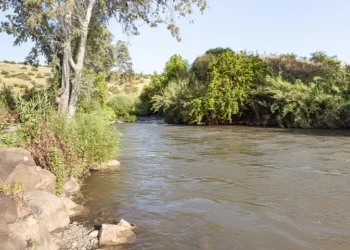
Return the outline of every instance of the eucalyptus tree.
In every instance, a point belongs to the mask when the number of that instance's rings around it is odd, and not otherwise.
[[[60,59],[61,71],[61,88],[58,94],[59,110],[73,117],[76,110],[86,52],[88,35],[92,27],[91,23],[95,22],[103,28],[113,17],[122,27],[124,32],[130,35],[138,34],[140,25],[145,23],[154,28],[160,24],[165,24],[173,36],[180,40],[179,29],[175,22],[178,17],[184,17],[193,13],[193,8],[198,8],[202,12],[207,8],[207,0],[0,0],[0,11],[8,11],[7,20],[1,24],[1,30],[16,36],[15,44],[20,44],[31,39],[35,44],[31,54],[33,58],[40,54],[44,54],[49,62],[56,58]]]

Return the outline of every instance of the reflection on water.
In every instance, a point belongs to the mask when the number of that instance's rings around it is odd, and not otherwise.
[[[87,181],[82,192],[93,199],[86,204],[92,211],[88,219],[95,223],[117,222],[121,217],[137,224],[137,243],[111,249],[198,249],[202,250],[225,249],[350,249],[350,134],[346,131],[285,130],[247,127],[196,127],[170,126],[159,124],[118,124],[118,129],[123,133],[122,151],[119,157],[123,168],[121,172],[95,173]]]

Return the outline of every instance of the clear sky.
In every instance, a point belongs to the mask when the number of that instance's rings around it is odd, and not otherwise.
[[[141,35],[133,37],[127,37],[122,34],[120,27],[113,19],[109,24],[116,40],[125,40],[129,42],[135,70],[139,72],[151,73],[155,71],[161,71],[165,63],[170,56],[176,53],[180,54],[190,62],[210,48],[219,47],[229,47],[235,50],[259,51],[261,53],[295,53],[301,56],[307,56],[312,52],[319,50],[325,51],[331,55],[336,55],[345,62],[350,63],[350,0],[214,0],[209,0],[209,9],[202,15],[197,13],[192,16],[195,24],[190,24],[187,19],[178,21],[180,27],[182,42],[178,43],[163,25],[156,28],[140,27]],[[22,61],[30,49],[30,43],[19,47],[12,47],[13,38],[5,34],[0,34],[0,60],[7,60]],[[4,16],[0,14],[0,21]]]

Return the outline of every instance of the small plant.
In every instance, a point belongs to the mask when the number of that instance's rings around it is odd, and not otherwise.
[[[0,187],[0,193],[4,193],[6,195],[13,197],[17,196],[20,193],[24,191],[23,185],[21,184],[1,184]]]
[[[19,87],[19,84],[18,83],[14,83],[13,86],[15,87]]]
[[[23,66],[21,67],[20,68],[20,69],[25,70],[27,70],[27,67]]]
[[[53,74],[50,73],[44,73],[44,76],[49,77]]]
[[[10,73],[7,71],[3,71],[5,70],[1,71],[1,75],[8,76]]]
[[[34,67],[30,69],[32,70],[30,71],[39,71],[39,69]]]
[[[31,72],[27,73],[28,76],[35,76],[35,74]]]
[[[39,72],[39,74],[37,74],[35,78],[40,79],[44,78],[46,77],[42,76]]]
[[[58,195],[61,194],[63,189],[65,177],[66,177],[66,172],[64,158],[62,151],[56,148],[54,148],[49,151],[49,169],[56,177],[56,188],[55,192],[57,196]]]
[[[36,87],[37,88],[41,89],[45,87],[45,85],[41,84],[37,84]]]
[[[28,89],[28,85],[24,84],[21,84],[20,83],[19,88],[24,89]]]

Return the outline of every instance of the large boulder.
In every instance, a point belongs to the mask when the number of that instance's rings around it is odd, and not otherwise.
[[[42,168],[38,166],[30,166],[22,164],[18,164],[12,172],[7,178],[5,182],[7,184],[23,184],[24,191],[39,191],[54,192],[56,185],[56,176],[49,171]]]
[[[7,225],[1,224],[0,225],[0,250],[19,250],[26,249],[26,243],[22,242],[17,239],[17,235],[11,232]]]
[[[136,226],[122,219],[117,225],[109,224],[102,224],[102,225],[99,232],[99,242],[100,246],[111,246],[115,245],[131,243],[135,242],[136,238],[136,234],[132,231],[134,228]]]
[[[50,232],[56,229],[66,227],[70,222],[69,215],[66,207],[60,198],[50,193],[46,192],[38,191],[32,192],[24,192],[22,196],[23,201],[27,204],[27,206],[34,214],[38,215],[41,220],[46,226]]]
[[[67,198],[62,198],[62,200],[67,209],[69,216],[72,217],[80,215],[86,214],[90,211],[88,209],[81,205],[74,203],[71,199]]]
[[[80,185],[76,179],[74,178],[72,178],[64,184],[62,193],[61,197],[70,197],[76,193],[80,190]]]
[[[121,166],[120,162],[116,160],[112,160],[104,163],[101,163],[100,165],[92,167],[91,170],[94,171],[107,171],[120,170],[120,166]]]
[[[4,223],[7,224],[14,222],[17,218],[17,211],[15,201],[9,197],[3,194],[0,194],[0,224]]]
[[[43,222],[35,215],[31,214],[31,215],[25,217],[13,223],[8,225],[11,232],[15,235],[17,240],[22,244],[26,244],[29,249],[44,250],[53,250],[57,249],[57,248],[48,230]],[[25,248],[20,248],[23,249]]]
[[[36,165],[34,160],[31,155],[31,153],[27,150],[19,148],[0,148],[0,183],[5,181],[10,173],[15,169],[17,165],[22,164],[28,165],[30,166],[34,166]]]

